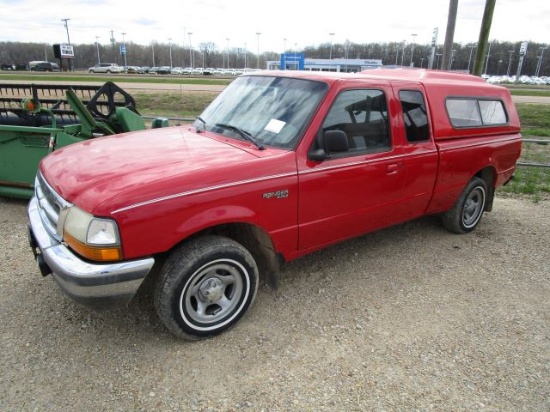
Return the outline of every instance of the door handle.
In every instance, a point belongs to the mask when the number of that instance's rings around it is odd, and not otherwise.
[[[387,167],[387,174],[390,175],[397,174],[399,170],[400,166],[399,164],[389,164]]]

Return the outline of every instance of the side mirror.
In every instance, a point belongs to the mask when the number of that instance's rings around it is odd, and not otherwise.
[[[337,153],[346,152],[349,150],[349,146],[347,136],[345,132],[341,130],[330,130],[320,134],[319,142],[321,147],[310,151],[308,158],[315,161],[323,161],[328,158],[329,158],[331,153]]]

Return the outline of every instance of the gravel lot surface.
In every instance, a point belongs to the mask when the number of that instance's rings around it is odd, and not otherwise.
[[[0,372],[0,411],[394,411],[550,411],[550,201],[537,202],[498,195],[493,212],[485,215],[479,227],[469,235],[454,235],[444,231],[436,217],[425,218],[350,241],[286,265],[278,292],[262,287],[250,312],[235,328],[216,338],[198,342],[181,341],[166,332],[156,317],[149,300],[143,299],[122,310],[97,313],[83,308],[63,295],[51,277],[41,278],[27,243],[25,202],[0,198],[0,245],[4,255],[0,263]]]

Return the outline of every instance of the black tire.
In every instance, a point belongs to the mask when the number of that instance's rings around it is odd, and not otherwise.
[[[240,244],[230,239],[219,236],[206,236],[184,244],[175,250],[167,260],[160,274],[155,288],[154,297],[155,308],[160,319],[169,330],[178,337],[189,340],[195,340],[209,337],[222,333],[237,323],[251,306],[257,293],[259,276],[257,266],[251,254]]]
[[[475,177],[470,180],[463,192],[453,207],[442,215],[443,226],[448,230],[454,233],[462,234],[470,232],[475,229],[482,217],[487,203],[487,196],[488,192],[486,183],[482,178]]]

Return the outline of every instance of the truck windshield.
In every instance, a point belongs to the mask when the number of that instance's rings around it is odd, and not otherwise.
[[[257,147],[270,146],[292,150],[300,138],[329,86],[322,82],[281,77],[253,76],[239,76],[215,99],[195,121],[195,127],[237,139],[253,141]],[[246,138],[239,130],[246,131]]]

